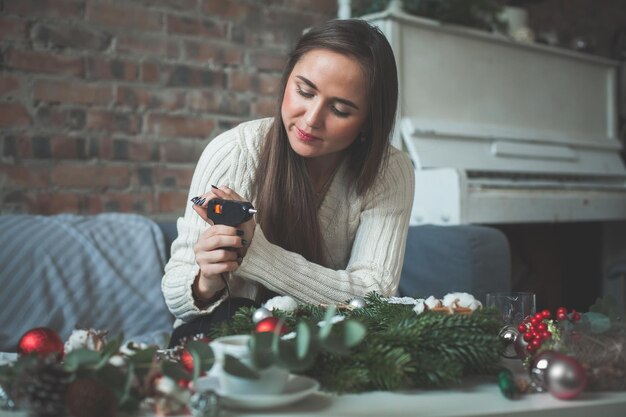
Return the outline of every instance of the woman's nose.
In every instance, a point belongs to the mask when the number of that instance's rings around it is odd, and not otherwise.
[[[321,103],[315,103],[310,106],[307,110],[305,117],[305,121],[308,126],[314,128],[320,127],[322,123],[322,107]]]

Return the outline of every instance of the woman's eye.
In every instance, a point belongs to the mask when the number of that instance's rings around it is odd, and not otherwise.
[[[344,118],[349,116],[350,114],[351,113],[341,111],[334,106],[332,106],[331,109],[333,113],[340,117]]]
[[[309,98],[313,97],[313,93],[308,92],[303,90],[299,87],[296,88],[298,94],[305,98]]]

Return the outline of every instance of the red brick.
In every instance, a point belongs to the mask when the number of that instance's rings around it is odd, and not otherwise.
[[[197,163],[197,162],[205,146],[206,145],[197,143],[197,140],[189,141],[191,140],[178,140],[174,141],[170,140],[161,144],[161,159],[166,162],[173,163]]]
[[[228,88],[235,91],[244,92],[250,92],[253,88],[253,74],[240,70],[234,70],[228,73]]]
[[[10,14],[15,14],[31,18],[44,16],[49,17],[82,17],[83,13],[83,1],[65,0],[11,0],[4,2],[5,13]]]
[[[9,103],[5,102],[0,104],[0,127],[4,128],[11,127],[15,127],[26,126],[32,123],[32,120],[25,107],[20,104],[16,103]]]
[[[37,24],[33,31],[33,40],[37,43],[48,48],[64,48],[93,51],[104,51],[110,43],[111,36],[102,32],[85,28],[65,25],[51,24]]]
[[[87,113],[87,117],[86,126],[87,130],[109,132],[119,132],[133,134],[138,133],[140,129],[138,116],[134,114],[114,112],[108,110],[90,109]]]
[[[76,82],[52,81],[46,80],[38,80],[34,86],[34,99],[40,101],[87,104],[108,104],[112,98],[112,91],[111,86]]]
[[[196,137],[201,138],[209,136],[215,125],[214,121],[209,119],[200,119],[182,116],[175,116],[163,114],[151,114],[147,116],[146,129],[147,133],[163,137]]]
[[[0,173],[6,180],[2,182],[5,187],[40,188],[44,188],[49,186],[48,176],[48,168],[40,166],[28,166],[20,165],[0,164]]]
[[[39,106],[37,109],[36,118],[37,124],[40,126],[53,127],[61,129],[78,130],[84,129],[86,120],[86,113],[84,109],[59,108],[58,106]]]
[[[138,79],[139,75],[139,64],[136,62],[119,59],[88,58],[86,62],[87,74],[87,78],[98,80],[99,79],[114,79],[128,81],[134,81]]]
[[[51,178],[53,185],[68,188],[77,188],[98,189],[103,187],[107,188],[120,189],[127,188],[130,184],[130,166],[100,166],[80,164],[62,164],[52,167]]]
[[[19,50],[14,49],[7,52],[6,63],[6,67],[40,73],[47,73],[80,76],[84,75],[84,67],[82,58],[66,56],[58,54]]]
[[[242,116],[249,115],[250,111],[250,107],[249,100],[239,99],[236,95],[225,92],[219,94],[214,91],[203,91],[195,90],[189,92],[187,98],[187,105],[190,110],[201,112],[214,112]]]
[[[160,80],[160,67],[158,63],[150,62],[143,62],[141,65],[141,81],[147,83],[158,83]]]
[[[51,137],[51,146],[53,159],[86,159],[86,141],[82,138],[78,138],[62,136]]]
[[[151,11],[145,7],[136,7],[119,4],[103,3],[97,3],[91,2],[87,4],[86,15],[86,20],[106,26],[142,30],[161,30],[161,13],[156,13]]]
[[[3,96],[14,91],[18,89],[20,85],[20,81],[17,77],[7,74],[0,74],[0,96]]]
[[[222,87],[224,82],[224,73],[221,71],[195,67],[184,65],[175,65],[167,68],[167,85],[172,86],[195,87],[214,87],[212,86]]]
[[[186,168],[158,168],[155,174],[157,183],[162,186],[173,186],[187,189],[191,184],[194,169],[191,167]]]
[[[212,37],[223,38],[226,34],[226,26],[223,22],[187,17],[183,17],[175,15],[167,15],[167,32],[171,34],[188,35],[198,37]]]
[[[188,203],[187,198],[188,196],[186,192],[160,192],[158,196],[158,208],[159,212],[163,212],[167,213],[178,212],[183,213]]]
[[[154,206],[153,202],[154,198],[151,193],[139,193],[135,192],[129,193],[114,193],[108,192],[100,194],[91,194],[86,197],[86,204],[88,213],[93,214],[104,212],[125,212],[140,213],[144,214],[153,212]]]
[[[150,0],[149,3],[151,7],[155,7],[159,8],[179,10],[187,12],[193,12],[197,10],[197,0]]]
[[[204,0],[202,4],[202,11],[207,14],[213,16],[218,16],[230,19],[241,19],[259,13],[258,7],[255,5],[242,4],[242,2],[238,2],[219,0]]]
[[[278,93],[281,79],[280,75],[272,74],[258,74],[255,80],[255,91],[260,92],[258,93],[269,95],[273,95]]]
[[[184,108],[184,94],[180,91],[164,88],[153,90],[137,87],[118,86],[116,93],[116,104],[122,106],[128,106],[133,108],[146,109],[153,109],[174,110]]]
[[[276,98],[264,97],[258,97],[252,105],[252,116],[256,118],[257,117],[268,117],[274,115],[277,104]]]
[[[27,22],[9,18],[0,17],[0,40],[21,40],[27,38]]]
[[[243,65],[243,53],[238,47],[226,47],[205,42],[200,42],[188,41],[184,43],[185,59],[190,60],[204,62],[216,63],[220,65]]]
[[[117,40],[116,47],[116,51],[120,53],[137,54],[142,56],[142,57],[146,55],[158,57],[160,60],[164,57],[176,59],[179,55],[179,47],[177,42],[161,37],[147,36],[120,35]]]
[[[252,52],[250,55],[250,64],[261,70],[282,71],[287,60],[287,55],[282,53],[258,52]]]
[[[59,192],[49,193],[45,193],[39,193],[35,196],[35,200],[31,212],[33,213],[49,215],[63,213],[81,213],[85,203],[86,195],[67,192]]]
[[[32,142],[30,136],[14,135],[9,136],[5,136],[3,139],[3,156],[8,157],[13,157],[18,159],[22,159],[31,158],[33,154],[32,149]]]

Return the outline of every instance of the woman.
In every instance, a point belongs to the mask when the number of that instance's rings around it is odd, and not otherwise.
[[[263,302],[272,292],[291,296],[301,302],[312,303],[343,302],[374,290],[388,297],[396,292],[403,260],[408,223],[413,196],[413,170],[408,157],[389,145],[397,107],[397,73],[393,53],[383,34],[362,20],[335,20],[310,30],[300,40],[290,55],[283,74],[276,113],[273,118],[244,123],[212,140],[202,154],[193,177],[189,197],[202,196],[203,206],[190,205],[178,223],[179,236],[172,246],[172,256],[165,270],[162,288],[168,306],[177,319],[171,344],[182,336],[206,332],[212,324],[230,317],[237,307]],[[256,217],[236,227],[209,224],[206,215],[207,201],[216,198],[251,201],[258,210]]]

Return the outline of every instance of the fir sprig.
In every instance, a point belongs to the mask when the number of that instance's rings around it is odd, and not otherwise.
[[[318,356],[313,366],[305,374],[317,379],[325,390],[335,392],[359,392],[371,390],[393,390],[413,388],[434,388],[460,382],[464,376],[471,374],[495,373],[504,346],[497,334],[501,326],[496,312],[490,309],[480,309],[469,315],[448,315],[436,312],[415,313],[410,305],[390,304],[376,292],[366,295],[367,307],[352,310],[344,309],[337,312],[347,318],[359,321],[367,328],[366,340],[352,348],[350,356],[341,356],[327,352]],[[250,333],[254,327],[252,320],[253,308],[241,308],[230,322],[225,322],[214,330],[213,337],[235,334]],[[304,305],[292,312],[274,311],[274,315],[283,319],[288,327],[293,328],[300,321],[305,320],[314,323],[323,320],[326,308],[322,306]]]

